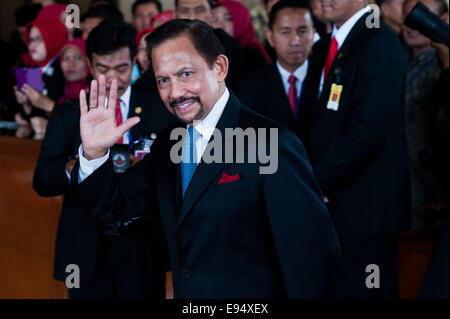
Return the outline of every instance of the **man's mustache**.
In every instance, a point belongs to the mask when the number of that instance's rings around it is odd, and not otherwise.
[[[194,96],[196,97],[183,97],[176,99],[170,101],[169,104],[172,108],[175,108],[176,106],[181,104],[186,101],[190,101],[191,100],[196,101],[200,103],[200,100],[198,96]]]

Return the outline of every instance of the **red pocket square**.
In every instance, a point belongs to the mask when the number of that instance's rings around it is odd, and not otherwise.
[[[235,181],[240,180],[240,178],[239,174],[233,175],[229,175],[224,172],[221,178],[218,183],[218,184],[222,184],[231,182]]]

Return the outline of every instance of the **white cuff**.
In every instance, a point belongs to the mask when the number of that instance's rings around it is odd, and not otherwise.
[[[91,161],[87,160],[84,156],[83,149],[81,144],[78,151],[79,155],[80,169],[79,167],[78,178],[78,182],[81,183],[96,170],[105,163],[108,159],[110,154],[110,150],[108,149],[107,153],[103,157],[91,160]]]

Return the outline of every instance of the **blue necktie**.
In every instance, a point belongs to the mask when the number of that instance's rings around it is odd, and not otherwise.
[[[182,180],[182,190],[183,198],[193,176],[197,166],[196,156],[197,158],[196,142],[199,137],[199,133],[195,130],[193,126],[189,126],[187,134],[189,134],[185,138],[185,142],[183,143],[182,150],[181,168]]]

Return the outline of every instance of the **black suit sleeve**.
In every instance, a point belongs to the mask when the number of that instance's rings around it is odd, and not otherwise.
[[[307,159],[307,154],[297,137],[292,134],[279,133],[278,169],[274,175],[263,175],[263,183],[264,195],[270,224],[288,298],[334,298],[338,293],[338,287],[337,283],[341,256],[338,238],[330,217],[323,201],[321,192],[313,174],[312,169]]]
[[[146,215],[151,215],[159,213],[159,209],[157,208],[156,191],[153,184],[152,161],[150,154],[120,175],[113,172],[113,165],[110,158],[100,167],[82,182],[78,184],[78,178],[79,162],[75,167],[72,173],[71,177],[74,181],[74,186],[82,201],[82,205],[91,216],[93,222],[100,226],[104,226],[114,222],[128,220],[135,217]]]
[[[406,74],[406,61],[399,41],[385,31],[373,34],[359,55],[357,82],[355,85],[356,89],[352,91],[352,104],[348,122],[340,134],[336,135],[328,147],[326,151],[314,165],[315,173],[325,195],[330,194],[334,188],[338,188],[340,182],[348,180],[353,173],[359,168],[363,168],[365,164],[376,151],[378,147],[385,138],[389,126],[392,126],[393,121],[398,121],[397,116],[402,116],[400,108],[404,107],[404,86]],[[343,89],[343,95],[346,89],[345,83]]]
[[[61,195],[68,191],[70,186],[69,178],[66,174],[65,166],[70,158],[70,147],[62,112],[67,105],[56,105],[47,126],[46,134],[42,144],[37,164],[34,172],[33,183],[33,187],[40,196],[56,196]]]

